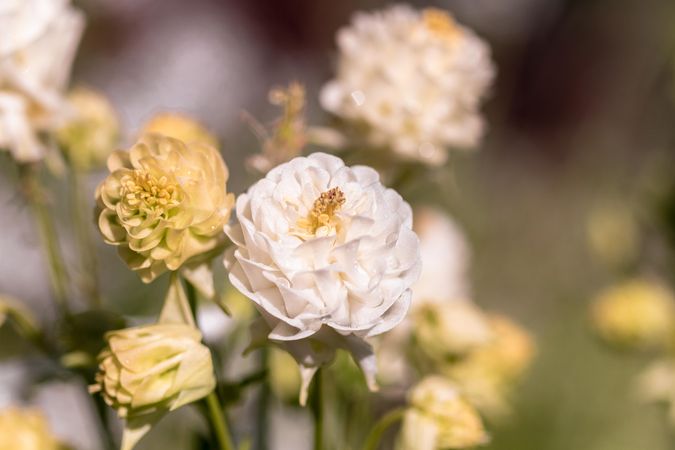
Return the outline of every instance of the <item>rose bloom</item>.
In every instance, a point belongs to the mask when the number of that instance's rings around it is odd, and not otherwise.
[[[29,409],[18,409],[13,407],[0,411],[0,450],[66,450],[66,446],[62,445],[52,433],[44,416],[40,411]]]
[[[460,391],[453,383],[439,376],[432,376],[426,378],[413,388],[409,396],[410,407],[405,412],[400,435],[397,440],[396,450],[440,450],[472,448],[487,443],[489,439],[478,412],[461,396]]]
[[[177,271],[183,264],[217,248],[223,244],[222,227],[228,220],[235,198],[225,190],[229,172],[218,151],[207,144],[195,141],[187,144],[169,137],[149,134],[144,137],[127,152],[115,150],[108,159],[110,174],[99,186],[96,192],[99,228],[106,242],[118,246],[120,254],[130,268],[138,272],[144,282],[150,282],[167,270]]]
[[[307,157],[299,157],[277,167],[238,198],[236,208],[238,224],[226,230],[235,245],[225,255],[231,283],[255,303],[266,322],[255,331],[284,346],[300,364],[305,388],[318,366],[332,360],[336,348],[344,348],[350,351],[365,373],[370,386],[374,388],[375,363],[372,348],[364,340],[392,329],[404,318],[410,304],[412,283],[417,279],[420,269],[418,240],[412,229],[412,210],[396,191],[383,187],[375,170],[362,166],[348,167],[338,158],[320,152]]]
[[[9,150],[18,162],[33,162],[42,159],[47,151],[47,145],[39,138],[38,133],[54,131],[69,111],[64,98],[64,90],[68,82],[71,67],[84,25],[84,19],[81,13],[72,7],[69,0],[6,0],[0,3],[0,28],[2,35],[0,42],[0,149]]]
[[[436,9],[415,10],[406,5],[397,5],[380,12],[356,14],[350,27],[340,30],[337,36],[339,55],[336,77],[324,86],[320,98],[323,107],[348,123],[372,146],[388,148],[404,159],[419,160],[428,164],[442,164],[447,158],[448,148],[468,149],[477,146],[483,134],[484,122],[480,113],[480,106],[493,79],[495,71],[488,46],[470,30],[456,23],[447,12]]]

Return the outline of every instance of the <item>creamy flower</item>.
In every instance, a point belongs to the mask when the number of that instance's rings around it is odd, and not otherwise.
[[[487,443],[489,439],[483,425],[481,418],[475,409],[461,395],[459,389],[449,381],[439,376],[432,376],[424,379],[411,391],[409,401],[410,405],[404,416],[402,428],[396,444],[396,450],[440,450],[472,448]]]
[[[436,301],[444,302],[455,299],[469,298],[470,294],[468,269],[470,260],[470,250],[467,240],[462,231],[450,216],[439,210],[429,207],[419,207],[414,209],[414,221],[413,228],[419,237],[421,257],[425,265],[418,280],[413,287],[413,309],[426,303]]]
[[[159,134],[185,142],[187,144],[194,142],[201,142],[210,145],[215,148],[218,148],[218,139],[205,128],[201,123],[190,117],[182,114],[174,113],[160,113],[151,118],[143,127],[140,133],[141,136],[148,134]]]
[[[648,279],[633,279],[607,289],[601,292],[594,301],[591,307],[591,317],[594,327],[599,335],[608,342],[616,345],[634,348],[651,348],[668,346],[672,341],[675,328],[675,300],[671,291],[664,285],[656,281]]]
[[[441,361],[463,355],[480,346],[489,342],[494,337],[487,319],[482,311],[470,301],[460,300],[441,302],[429,302],[415,309],[410,318],[412,325],[415,343],[420,352],[435,361]]]
[[[197,141],[186,144],[178,140],[160,135],[147,135],[127,152],[114,151],[108,159],[108,167],[111,173],[99,186],[96,193],[99,219],[99,227],[106,242],[119,247],[119,253],[132,270],[137,271],[144,282],[149,282],[167,270],[173,271],[204,254],[218,248],[223,242],[222,227],[228,220],[235,198],[225,190],[229,173],[218,151],[209,145]]]
[[[162,323],[155,325],[143,326],[115,331],[106,336],[108,347],[99,354],[99,371],[96,376],[96,384],[90,387],[90,392],[100,392],[106,403],[115,409],[121,418],[126,419],[128,429],[141,431],[124,434],[123,450],[129,450],[156,420],[158,416],[204,397],[214,389],[216,384],[210,350],[201,343],[201,333],[191,325],[176,323]]]
[[[46,155],[47,147],[37,133],[54,131],[68,111],[63,95],[70,73],[71,65],[84,25],[84,18],[80,12],[71,7],[69,0],[5,0],[0,5],[0,28],[2,35],[0,42],[0,149],[9,150],[18,162],[30,162],[40,160]]]
[[[336,77],[323,88],[320,100],[324,108],[351,123],[364,132],[366,140],[375,147],[388,147],[403,158],[423,161],[430,164],[441,164],[446,160],[448,148],[472,148],[478,144],[485,129],[479,108],[494,75],[494,70],[488,46],[470,30],[456,23],[447,12],[436,9],[414,10],[408,6],[398,5],[380,12],[356,14],[350,27],[339,31],[337,41],[340,52]]]
[[[20,409],[12,407],[7,409],[0,411],[0,450],[66,450],[66,447],[61,444],[52,433],[44,416],[40,411],[29,409]]]
[[[103,94],[89,88],[79,87],[68,92],[68,101],[74,114],[57,132],[57,140],[73,166],[79,170],[86,170],[93,169],[103,166],[108,157],[118,144],[120,131],[118,118],[115,110],[108,100]]]
[[[320,152],[307,157],[297,158],[272,170],[237,200],[236,210],[239,223],[226,232],[236,245],[225,254],[231,283],[253,301],[265,320],[265,330],[270,340],[283,345],[296,359],[301,366],[305,388],[318,366],[332,359],[336,348],[347,348],[359,363],[373,388],[375,365],[372,349],[365,339],[390,330],[400,322],[407,312],[411,296],[410,286],[417,278],[420,268],[418,241],[412,229],[412,214],[409,205],[394,191],[383,187],[375,170],[365,167],[348,167],[338,158]]]
[[[514,389],[529,367],[535,352],[535,347],[533,339],[524,329],[506,317],[501,315],[492,314],[487,317],[494,337],[485,344],[477,348],[458,360],[450,361],[438,368],[441,373],[454,381],[460,388],[468,400],[482,413],[494,419],[500,419],[506,417],[510,412],[510,398]]]

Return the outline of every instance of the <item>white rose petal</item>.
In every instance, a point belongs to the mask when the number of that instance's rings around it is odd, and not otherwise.
[[[332,360],[336,348],[345,348],[353,354],[374,389],[375,362],[372,349],[365,339],[388,331],[404,318],[410,303],[412,285],[418,277],[421,266],[417,236],[412,230],[412,214],[410,206],[394,191],[383,187],[375,170],[363,166],[348,167],[338,158],[320,152],[280,165],[238,198],[236,205],[238,224],[225,231],[236,245],[225,255],[231,283],[255,303],[264,320],[269,339],[280,344],[293,355],[301,366],[306,387],[318,366]],[[325,202],[325,209],[317,207],[322,198]]]
[[[474,148],[479,142],[485,129],[479,108],[494,77],[495,70],[491,60],[489,46],[470,30],[456,23],[448,13],[436,9],[414,10],[408,6],[398,5],[379,12],[356,14],[350,27],[338,31],[337,42],[340,51],[336,77],[324,86],[320,99],[324,109],[355,125],[367,125],[366,139],[372,146],[389,148],[402,157],[432,164],[441,164],[447,159],[447,148]]]
[[[71,65],[84,27],[84,16],[71,6],[69,0],[4,0],[0,6],[0,28],[2,35],[0,42],[0,149],[9,150],[18,162],[37,161],[44,157],[48,147],[38,139],[38,132],[55,130],[68,112],[64,97],[64,93],[70,74]]]

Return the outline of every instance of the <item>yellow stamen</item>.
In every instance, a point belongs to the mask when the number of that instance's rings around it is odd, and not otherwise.
[[[180,188],[174,183],[170,182],[166,176],[157,177],[142,170],[136,170],[132,174],[122,177],[121,182],[120,195],[126,205],[132,209],[138,209],[155,211],[163,213],[168,209],[180,203]]]
[[[422,11],[422,16],[424,24],[428,30],[439,37],[450,40],[456,39],[460,32],[454,19],[446,11],[435,8],[427,8]]]
[[[322,193],[315,201],[307,217],[298,221],[298,227],[304,232],[303,234],[315,235],[320,228],[325,227],[330,229],[337,227],[337,221],[335,215],[346,201],[344,194],[338,186]]]

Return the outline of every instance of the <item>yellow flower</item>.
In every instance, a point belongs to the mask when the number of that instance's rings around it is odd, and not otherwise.
[[[446,365],[441,370],[443,374],[456,382],[466,397],[483,413],[495,419],[507,416],[510,411],[509,400],[512,391],[529,367],[535,352],[535,347],[533,339],[523,328],[504,316],[493,314],[488,316],[489,323],[493,334],[493,339],[469,353],[463,358]]]
[[[100,392],[106,403],[115,409],[127,421],[122,446],[124,450],[131,449],[135,444],[163,414],[207,396],[215,387],[216,383],[213,372],[213,365],[209,349],[201,343],[201,333],[192,325],[176,323],[161,323],[157,324],[125,329],[112,332],[107,335],[108,346],[99,354],[99,370],[96,376],[96,383],[90,387],[90,392]]]
[[[218,149],[218,139],[212,134],[201,124],[197,121],[185,115],[174,113],[160,113],[155,116],[144,125],[141,131],[141,136],[145,134],[159,134],[177,139],[188,144],[194,142],[202,142]]]
[[[0,411],[0,450],[65,450],[65,446],[61,445],[50,430],[47,422],[41,412],[31,409],[19,409],[13,407]]]
[[[57,139],[60,145],[75,168],[82,170],[94,169],[104,165],[107,158],[118,144],[120,131],[118,117],[113,107],[104,95],[92,89],[78,87],[69,92],[67,100],[74,112],[73,118],[57,131]]]
[[[672,292],[660,283],[649,279],[633,279],[607,289],[601,292],[594,301],[591,307],[591,320],[598,334],[609,343],[625,347],[641,349],[648,348],[663,347],[669,345],[672,339],[675,322],[675,305]]]
[[[412,390],[409,396],[409,407],[405,412],[401,432],[397,441],[397,450],[441,450],[470,448],[487,443],[489,439],[478,412],[462,397],[458,388],[451,382],[441,376],[432,376],[424,379]]]
[[[218,151],[210,145],[196,141],[187,144],[169,137],[149,134],[145,136],[127,152],[114,151],[107,160],[110,174],[99,186],[96,192],[99,228],[106,242],[119,247],[119,253],[132,270],[137,271],[145,283],[150,282],[167,270],[175,271],[188,261],[220,247],[224,239],[222,228],[228,221],[235,197],[225,191],[229,172]]]

